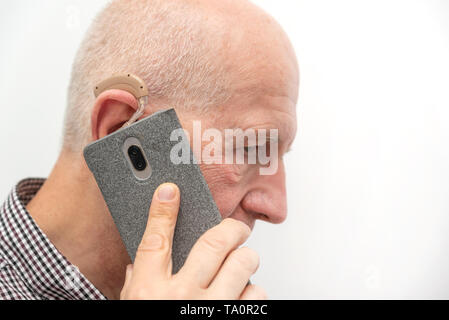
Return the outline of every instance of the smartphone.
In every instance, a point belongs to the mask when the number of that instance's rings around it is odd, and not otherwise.
[[[135,255],[145,230],[153,194],[157,187],[162,183],[169,182],[175,183],[180,189],[180,207],[174,234],[172,254],[173,266],[173,273],[177,272],[183,265],[193,245],[202,234],[210,228],[221,222],[221,215],[213,199],[207,184],[198,166],[194,160],[189,141],[182,128],[174,109],[169,109],[158,112],[127,127],[118,130],[88,145],[84,150],[84,158],[97,183],[130,257],[134,261]],[[181,157],[185,161],[173,161],[173,157],[177,158]]]

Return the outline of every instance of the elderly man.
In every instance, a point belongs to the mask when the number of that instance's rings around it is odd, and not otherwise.
[[[263,289],[247,282],[258,266],[258,256],[253,250],[239,246],[247,239],[257,219],[280,224],[286,217],[285,175],[282,158],[293,141],[296,131],[296,106],[298,90],[298,68],[294,52],[288,38],[277,23],[259,8],[244,0],[117,0],[108,5],[95,19],[79,49],[74,64],[68,95],[63,146],[52,172],[47,179],[25,179],[17,184],[0,211],[0,298],[13,299],[173,299],[257,299],[266,297]],[[121,127],[135,112],[138,102],[129,92],[115,89],[106,91],[95,99],[92,90],[95,84],[115,73],[130,72],[140,76],[149,88],[149,102],[142,117],[146,117],[159,110],[174,107],[184,128],[191,133],[193,120],[201,120],[202,129],[211,128],[278,129],[278,164],[275,174],[261,175],[259,171],[260,164],[200,164],[201,169],[224,221],[201,236],[193,248],[183,268],[172,276],[170,256],[173,231],[181,195],[177,187],[169,182],[160,186],[154,195],[147,227],[133,266],[98,187],[82,156],[82,150],[89,143],[105,136]]]

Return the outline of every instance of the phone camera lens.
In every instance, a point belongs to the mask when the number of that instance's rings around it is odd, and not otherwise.
[[[147,165],[145,159],[141,150],[140,147],[136,146],[137,145],[133,145],[129,147],[128,152],[129,157],[133,165],[136,170],[141,171],[145,170],[145,169]]]

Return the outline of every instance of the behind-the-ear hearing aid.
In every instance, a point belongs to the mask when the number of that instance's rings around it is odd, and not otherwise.
[[[106,90],[113,89],[120,89],[126,91],[130,93],[137,99],[138,103],[138,109],[133,115],[122,127],[128,126],[137,121],[139,117],[143,114],[145,107],[148,103],[148,89],[144,81],[137,76],[129,73],[124,73],[122,74],[116,74],[105,80],[104,80],[94,87],[94,93],[95,97],[97,97]]]

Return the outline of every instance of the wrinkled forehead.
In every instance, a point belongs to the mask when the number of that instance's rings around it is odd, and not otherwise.
[[[225,59],[225,64],[231,75],[232,81],[232,86],[236,94],[258,94],[263,93],[275,96],[284,96],[290,99],[295,105],[298,97],[299,77],[299,69],[297,59],[293,47],[284,31],[277,23],[268,20],[266,24],[261,26],[260,32],[256,32],[258,24],[250,24],[245,27],[230,29],[229,42]]]
[[[230,128],[248,128],[275,129],[279,130],[279,138],[287,150],[293,141],[297,130],[296,107],[298,97],[299,81],[299,73],[295,55],[288,43],[280,42],[274,47],[270,47],[269,43],[262,43],[258,46],[254,45],[242,44],[241,51],[236,53],[229,65],[229,70],[233,70],[232,75],[232,97],[223,108],[216,110],[217,120],[214,124]]]

